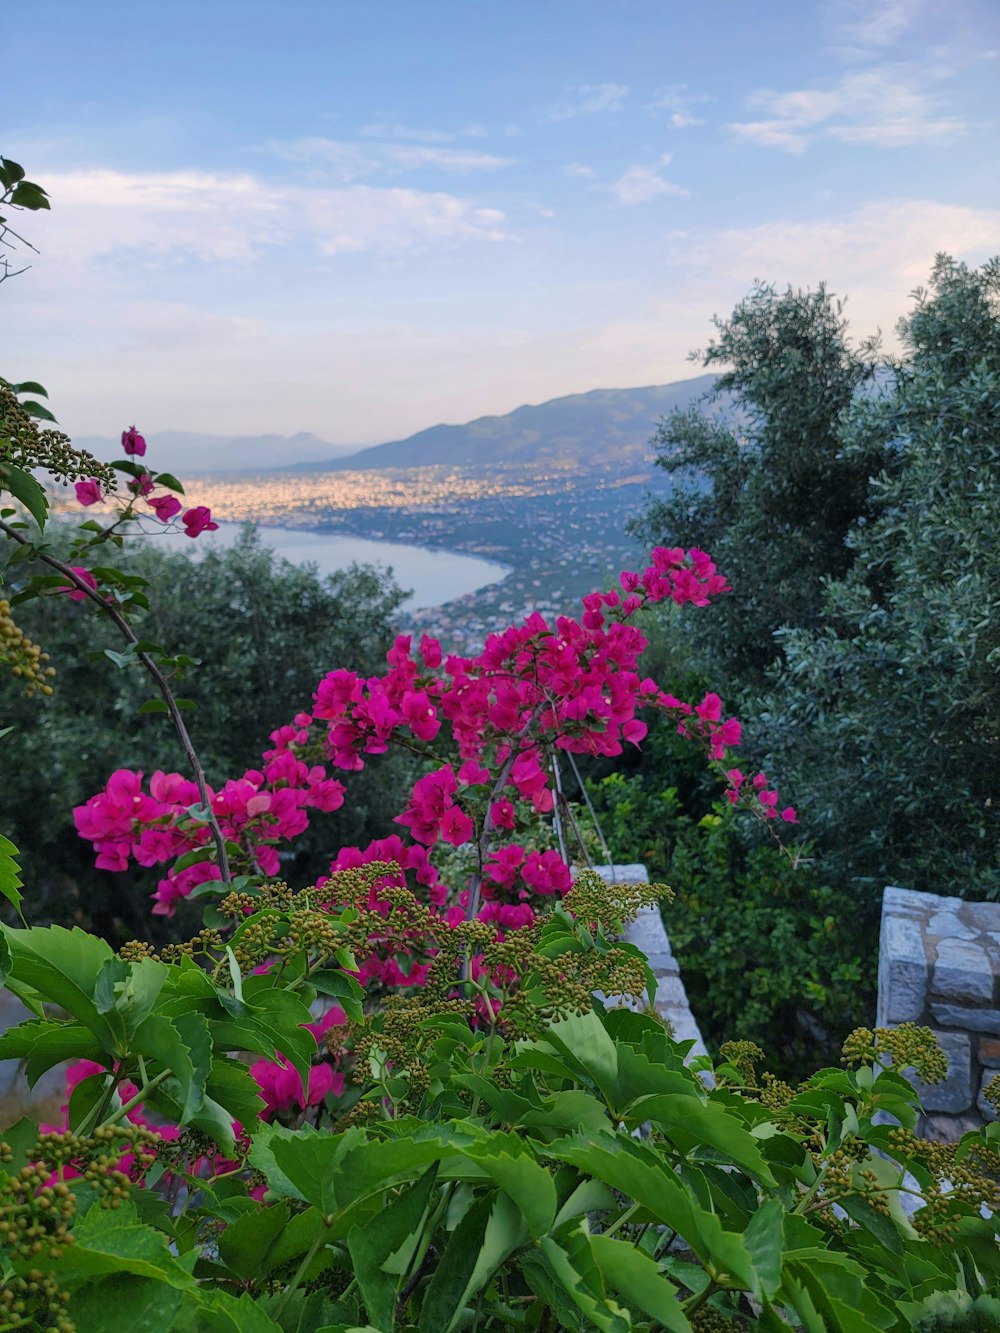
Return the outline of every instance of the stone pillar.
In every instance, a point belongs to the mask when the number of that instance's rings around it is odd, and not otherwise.
[[[925,1112],[920,1130],[929,1137],[952,1141],[963,1133],[997,1117],[981,1093],[1000,1069],[1000,1014],[998,984],[1000,973],[1000,904],[972,903],[956,898],[931,895],[894,887],[884,889],[880,941],[877,1024],[890,1027],[909,1020],[932,1028],[948,1059],[948,1075],[943,1083],[928,1086],[915,1079]]]
[[[673,954],[658,906],[654,904],[641,910],[635,921],[627,927],[623,938],[645,953],[657,981],[655,1008],[658,1014],[669,1023],[675,1038],[679,1041],[694,1040],[691,1056],[708,1055],[697,1023],[688,1002],[676,959]],[[644,864],[614,865],[597,865],[592,868],[609,883],[649,883],[648,872]]]

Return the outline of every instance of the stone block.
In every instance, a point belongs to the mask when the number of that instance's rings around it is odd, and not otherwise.
[[[1000,1119],[993,1107],[986,1099],[984,1094],[987,1087],[998,1075],[998,1070],[990,1068],[982,1071],[980,1086],[977,1098],[977,1106],[984,1121],[989,1122]]]
[[[926,1004],[928,980],[928,965],[920,924],[916,919],[888,914],[884,905],[881,925],[879,967],[877,1025],[894,1025],[907,1021],[918,1021],[922,1018]]]
[[[981,1064],[993,1068],[1000,1068],[1000,1038],[989,1038],[985,1037],[979,1039],[978,1050],[978,1057]]]
[[[961,900],[893,886],[887,886],[883,893],[883,914],[924,916],[935,911],[941,910],[947,905],[950,910],[956,910]]]
[[[938,911],[929,917],[926,922],[926,933],[932,936],[953,938],[959,940],[973,940],[980,932],[962,920],[958,913],[947,911]]]
[[[969,1109],[973,1100],[973,1092],[971,1080],[971,1039],[966,1033],[950,1032],[934,1032],[947,1058],[948,1068],[945,1080],[937,1084],[926,1084],[910,1070],[907,1076],[911,1078],[918,1093],[924,1110],[930,1112],[947,1112],[951,1114],[961,1114]]]
[[[933,1002],[930,1006],[932,1015],[937,1023],[945,1027],[954,1028],[962,1028],[1000,1038],[1000,1010],[992,1009],[972,1009],[941,1002]]]
[[[981,903],[963,902],[960,911],[963,920],[980,932],[1000,932],[1000,903]]]
[[[993,999],[993,972],[990,960],[984,949],[966,939],[944,938],[937,944],[936,959],[931,978],[931,990],[933,994],[956,1000],[991,1003]]]
[[[975,1114],[956,1115],[936,1114],[923,1117],[918,1129],[920,1134],[927,1139],[945,1143],[955,1143],[967,1132],[979,1129],[981,1125],[981,1119]]]

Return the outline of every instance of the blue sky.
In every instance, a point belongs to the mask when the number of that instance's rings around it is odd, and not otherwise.
[[[23,226],[41,251],[30,272],[2,286],[4,375],[42,379],[70,432],[112,434],[134,419],[149,435],[166,428],[231,432],[312,431],[336,442],[363,444],[591,388],[663,383],[697,373],[686,358],[757,278],[845,293],[854,331],[890,330],[939,249],[976,262],[1000,250],[1000,194],[995,156],[1000,102],[1000,14],[992,0],[827,0],[745,4],[717,0],[302,0],[137,4],[38,0],[5,16],[5,123],[0,148],[49,189],[54,209]]]

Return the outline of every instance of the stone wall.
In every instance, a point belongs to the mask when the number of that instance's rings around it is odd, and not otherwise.
[[[926,1113],[920,1130],[929,1137],[951,1141],[967,1130],[998,1118],[983,1097],[983,1089],[1000,1071],[1000,904],[975,903],[887,886],[883,896],[879,962],[877,1026],[895,1026],[908,1020],[932,1028],[948,1058],[947,1080],[936,1085],[917,1084]]]
[[[701,1034],[689,1005],[676,961],[657,904],[641,909],[637,918],[626,930],[624,939],[637,947],[646,955],[657,981],[655,1009],[669,1024],[677,1041],[693,1040],[692,1056],[707,1055]],[[644,864],[594,866],[594,870],[609,882],[649,882],[647,869]]]

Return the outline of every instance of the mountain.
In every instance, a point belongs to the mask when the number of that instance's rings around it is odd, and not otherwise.
[[[319,459],[325,460],[356,452],[356,447],[333,444],[305,431],[288,437],[272,434],[232,436],[166,430],[149,434],[147,438],[152,466],[160,465],[181,476],[234,471],[257,471],[291,467]],[[73,443],[88,450],[100,459],[113,460],[122,457],[120,440],[103,437],[75,437]]]
[[[677,408],[686,409],[712,386],[715,376],[704,375],[688,380],[644,388],[595,390],[518,408],[504,416],[485,416],[463,425],[436,425],[402,440],[368,447],[349,455],[300,464],[294,470],[357,470],[388,467],[405,468],[435,464],[474,466],[491,463],[597,464],[617,459],[623,462],[649,460],[649,442],[659,418]]]

